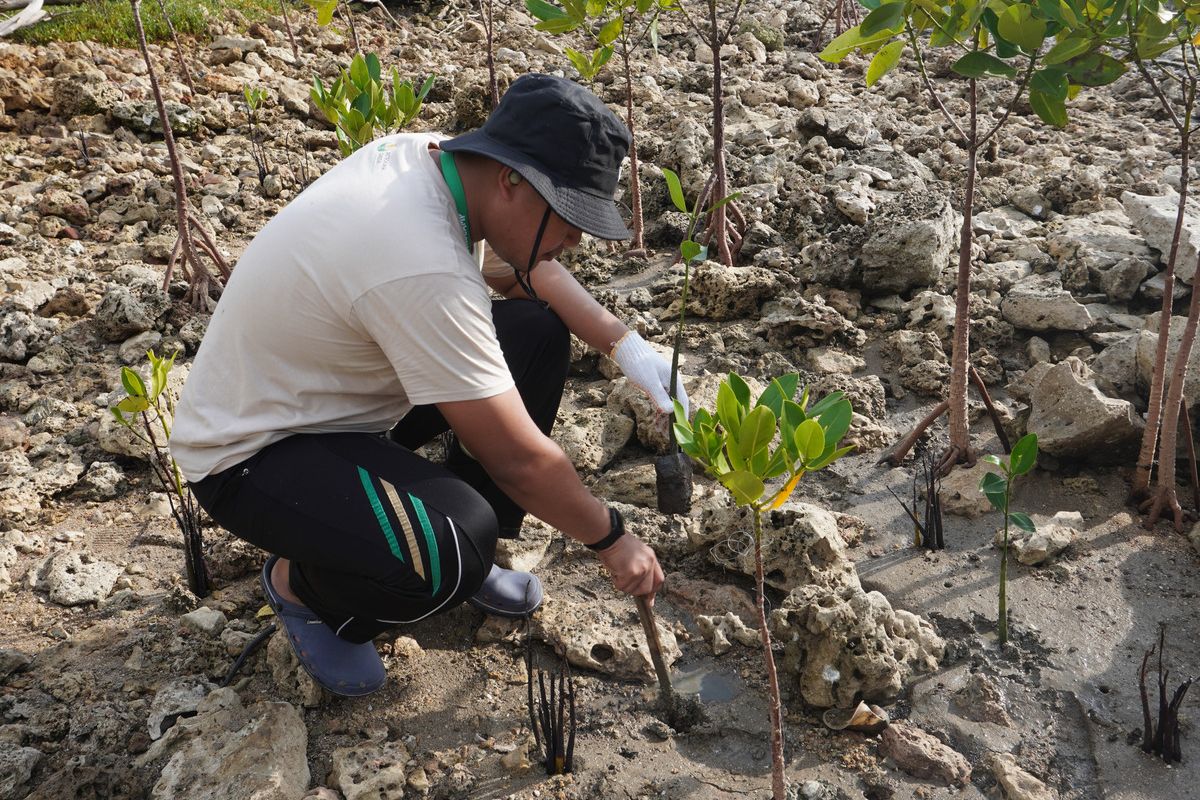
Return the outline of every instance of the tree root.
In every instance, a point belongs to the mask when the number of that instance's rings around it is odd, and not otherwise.
[[[949,410],[949,399],[941,401],[906,435],[878,459],[877,465],[899,466],[916,443],[932,423]],[[980,395],[992,421],[995,432],[1006,454],[1011,452],[1011,446],[997,410],[981,377],[972,365],[968,365],[968,374]],[[975,464],[977,456],[973,448],[969,447],[963,448],[952,446],[938,458],[935,464],[937,476],[944,478],[956,464],[963,464],[969,467]]]
[[[1178,500],[1176,488],[1170,484],[1159,487],[1151,496],[1140,504],[1139,509],[1144,512],[1149,509],[1148,515],[1143,522],[1143,527],[1148,530],[1154,527],[1168,508],[1171,512],[1176,532],[1183,532],[1183,513],[1182,508]]]

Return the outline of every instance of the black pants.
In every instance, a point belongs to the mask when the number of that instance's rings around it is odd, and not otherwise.
[[[525,512],[495,485],[483,468],[454,443],[444,468],[411,452],[449,428],[436,406],[421,406],[413,409],[387,436],[370,433],[298,434],[270,445],[243,462],[191,485],[199,502],[217,522],[238,537],[290,560],[290,585],[300,599],[348,641],[365,642],[388,628],[448,610],[475,594],[490,569],[497,537],[518,534]],[[550,433],[561,397],[569,359],[569,336],[559,317],[532,301],[506,300],[493,303],[493,317],[502,350],[530,416],[543,432]]]

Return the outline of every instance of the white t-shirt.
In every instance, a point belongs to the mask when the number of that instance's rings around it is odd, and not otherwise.
[[[170,446],[184,476],[192,482],[234,465],[273,443],[295,433],[387,431],[415,405],[487,398],[514,386],[494,330],[489,291],[481,273],[481,257],[468,252],[452,196],[428,147],[442,137],[431,134],[399,134],[375,140],[341,162],[305,190],[262,229],[239,260],[213,316],[192,367],[176,413]],[[508,267],[489,258],[486,273],[497,274]]]

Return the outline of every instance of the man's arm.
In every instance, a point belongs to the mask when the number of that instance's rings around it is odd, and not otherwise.
[[[609,534],[610,519],[606,506],[584,487],[570,461],[558,445],[542,433],[531,420],[515,387],[495,397],[478,400],[438,403],[437,407],[466,448],[482,465],[500,489],[525,510],[582,543],[595,543]],[[652,595],[662,584],[663,574],[652,549],[630,532],[597,555],[610,572],[616,589],[635,595]]]
[[[596,301],[557,260],[542,261],[530,272],[530,281],[539,298],[547,302],[572,333],[601,353],[608,354],[614,346],[629,330],[625,324]],[[487,277],[486,281],[492,289],[511,299],[528,297],[511,273],[503,277]]]

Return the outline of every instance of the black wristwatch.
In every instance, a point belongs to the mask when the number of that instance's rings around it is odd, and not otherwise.
[[[609,507],[610,527],[609,533],[602,539],[594,543],[584,545],[594,551],[602,551],[607,549],[616,543],[626,532],[623,518],[619,512],[613,507]]]

